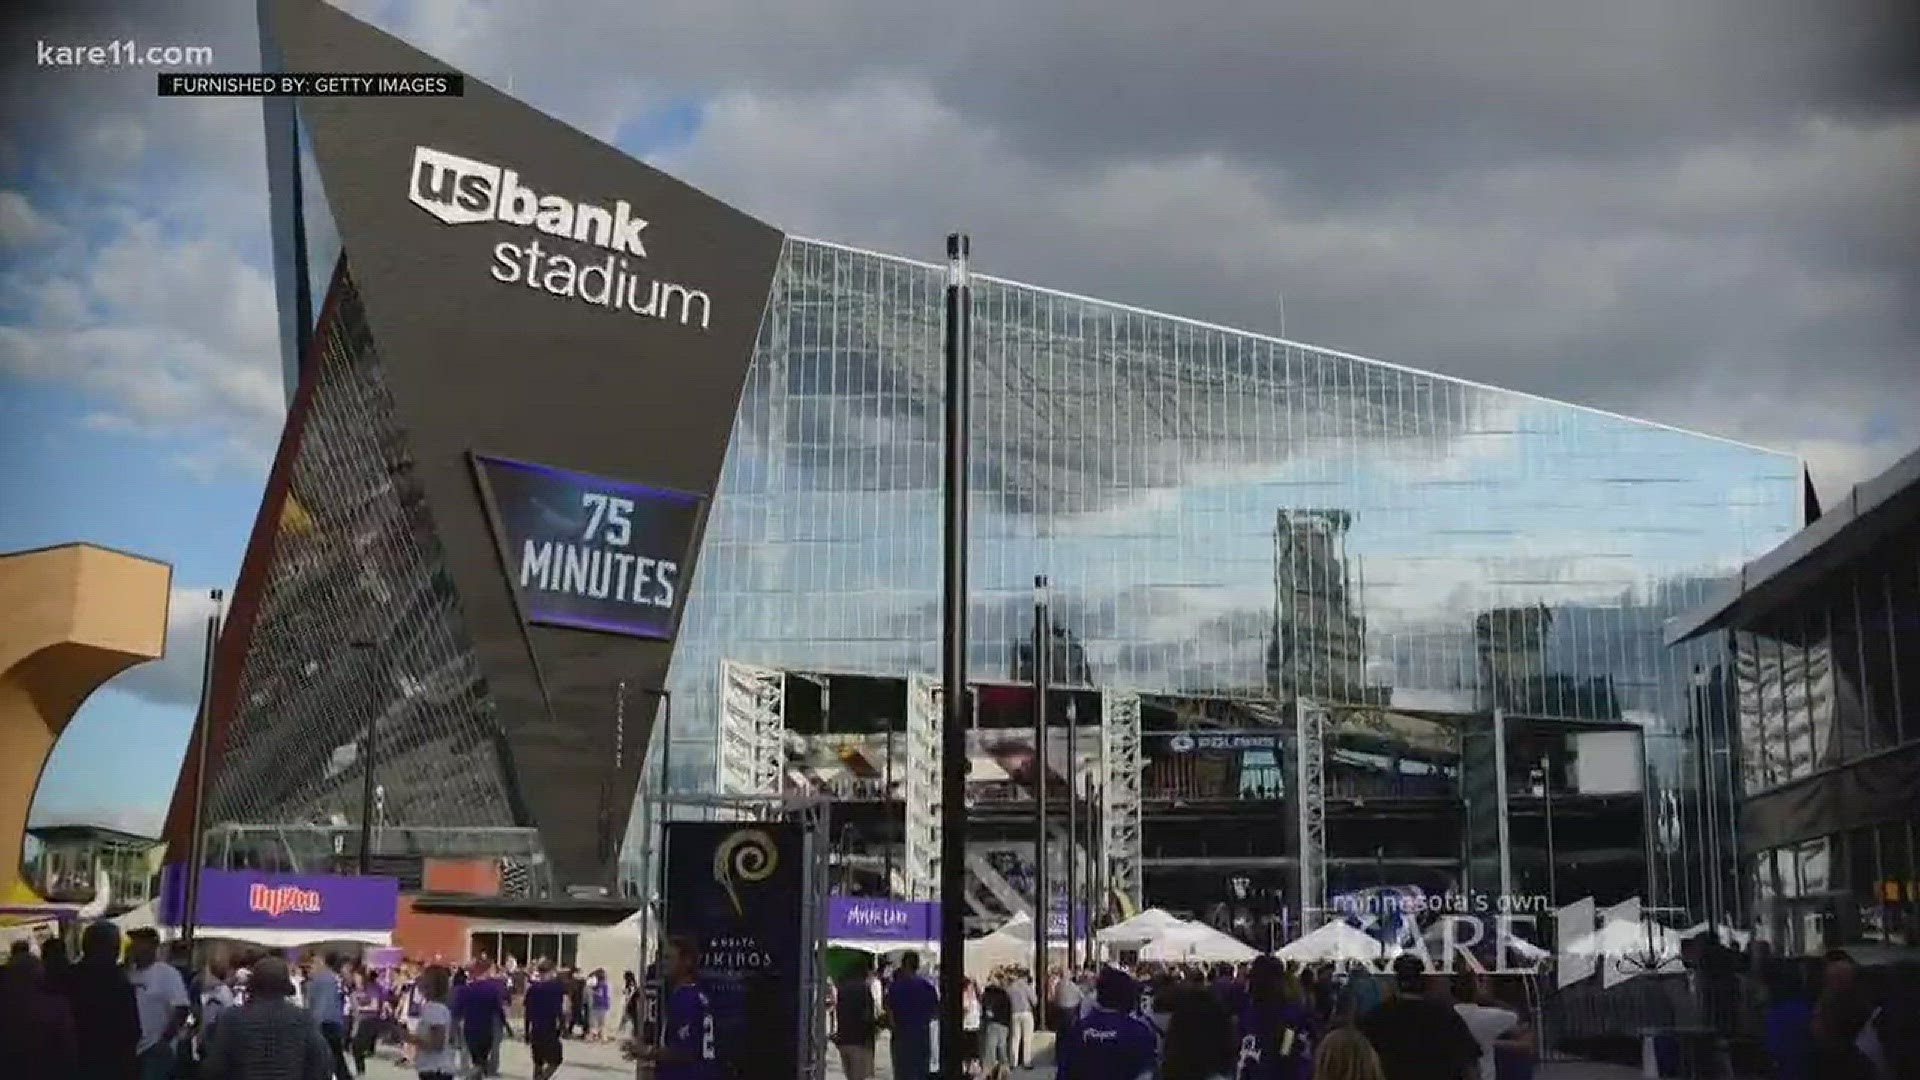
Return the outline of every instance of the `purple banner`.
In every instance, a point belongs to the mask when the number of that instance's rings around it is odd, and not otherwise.
[[[827,937],[831,940],[854,940],[868,942],[908,942],[921,943],[938,939],[940,904],[935,902],[829,896],[827,910]]]
[[[395,925],[399,881],[391,877],[280,873],[202,869],[195,915],[198,926],[261,929],[390,931]],[[162,925],[180,926],[187,877],[182,866],[168,864],[163,871],[159,908]]]

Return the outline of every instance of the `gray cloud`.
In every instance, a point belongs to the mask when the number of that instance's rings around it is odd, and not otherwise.
[[[603,137],[637,138],[671,107],[697,102],[702,121],[690,142],[656,150],[657,161],[793,230],[909,255],[933,256],[950,227],[970,229],[983,271],[1271,332],[1284,294],[1288,337],[1804,453],[1830,495],[1920,441],[1920,184],[1920,111],[1904,5],[1878,0],[1810,6],[1785,0],[1524,4],[1514,0],[1160,4],[983,0],[934,17],[879,0],[825,0],[776,13],[742,0],[644,4],[577,0],[564,20],[537,6],[442,0],[356,0],[343,6]],[[182,172],[165,199],[166,215],[216,238],[258,229],[237,207],[258,204],[259,153],[251,103],[160,103],[146,94],[113,97],[61,145],[99,181],[157,159]],[[199,0],[152,17],[182,41],[199,26],[243,56],[251,3]],[[195,384],[246,431],[259,402],[256,374]],[[55,312],[75,297],[50,284],[40,297]]]
[[[111,680],[103,687],[128,693],[154,704],[173,706],[194,706],[199,702],[202,690],[207,618],[212,610],[212,602],[207,589],[176,588],[171,592],[165,652],[161,658],[132,668]]]
[[[703,124],[693,142],[658,155],[662,163],[796,231],[926,257],[955,225],[973,232],[978,266],[993,273],[1271,332],[1284,295],[1289,337],[1804,453],[1830,495],[1920,441],[1920,275],[1920,110],[1900,7],[1876,0],[1811,9],[1782,0],[1537,5],[1495,0],[1445,3],[1128,5],[984,0],[932,23],[873,0],[831,0],[774,18],[722,0],[699,5],[608,6],[559,27],[527,8],[437,3],[363,11],[419,44],[513,79],[516,91],[604,133],[676,96],[704,98]]]

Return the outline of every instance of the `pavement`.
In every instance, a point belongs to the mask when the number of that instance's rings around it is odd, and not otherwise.
[[[626,1080],[635,1076],[633,1064],[622,1059],[616,1044],[568,1040],[565,1045],[565,1061],[554,1080]],[[1589,1061],[1540,1062],[1534,1074],[1535,1080],[1637,1080],[1640,1074],[1637,1068]],[[504,1080],[531,1080],[531,1060],[526,1042],[513,1040],[503,1046],[500,1077]],[[415,1076],[411,1069],[398,1066],[392,1048],[383,1048],[378,1059],[370,1060],[363,1080],[401,1080]],[[1050,1047],[1030,1070],[1015,1070],[1013,1080],[1051,1080]],[[877,1080],[891,1080],[884,1034],[877,1054]],[[844,1080],[837,1053],[828,1053],[827,1080]]]

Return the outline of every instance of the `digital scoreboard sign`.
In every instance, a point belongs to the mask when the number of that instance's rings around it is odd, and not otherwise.
[[[590,474],[474,453],[472,458],[493,518],[503,561],[525,620],[534,623],[670,641],[685,594],[685,568],[704,502],[703,497]]]

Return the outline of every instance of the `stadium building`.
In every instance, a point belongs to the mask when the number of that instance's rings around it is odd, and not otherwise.
[[[838,888],[917,899],[935,892],[943,267],[777,233],[471,80],[465,100],[269,102],[266,107],[289,418],[219,655],[206,823],[215,860],[308,863],[354,855],[367,814],[381,856],[497,855],[526,892],[637,885],[649,845],[633,792],[816,792],[833,798]],[[1154,903],[1214,921],[1264,945],[1349,893],[1380,887],[1605,902],[1634,895],[1695,912],[1709,891],[1687,725],[1693,667],[1724,662],[1724,642],[1664,648],[1662,625],[1802,524],[1804,469],[1793,456],[1302,344],[999,279],[974,277],[970,635],[973,823],[969,910],[982,926],[1032,906],[1036,787],[1031,678],[1040,638],[1048,658],[1054,881],[1076,857],[1102,910]],[[439,62],[311,0],[268,0],[269,60],[296,69],[445,71]],[[650,568],[561,544],[582,498],[628,499],[656,542]],[[565,196],[575,228],[521,223],[508,197],[466,214],[445,169],[507,189]],[[578,251],[580,278],[530,289],[499,276],[500,245]],[[645,258],[601,245],[591,210],[647,218]],[[599,265],[641,281],[629,312],[578,301]],[[190,829],[183,782],[171,827]]]

